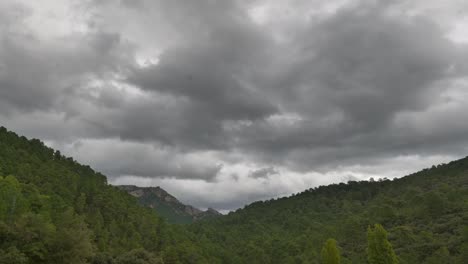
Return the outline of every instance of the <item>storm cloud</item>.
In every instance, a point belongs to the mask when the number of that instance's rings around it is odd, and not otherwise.
[[[468,106],[468,38],[468,5],[462,1],[359,1],[282,1],[260,0],[203,1],[125,0],[48,1],[40,5],[26,1],[7,0],[0,3],[0,124],[19,133],[44,140],[48,144],[108,175],[110,183],[118,184],[160,185],[184,201],[204,208],[213,207],[222,210],[232,210],[252,201],[287,195],[322,184],[374,177],[397,177],[433,164],[465,156],[468,148],[468,123],[464,121]]]

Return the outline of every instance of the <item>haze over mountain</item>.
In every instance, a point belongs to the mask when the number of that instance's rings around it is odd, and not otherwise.
[[[44,140],[45,144],[107,175],[110,183],[118,185],[160,186],[185,203],[201,208],[214,208],[224,212],[239,208],[254,201],[286,196],[318,185],[356,180],[398,177],[422,168],[460,158],[468,153],[468,122],[463,122],[468,109],[468,37],[467,0],[330,0],[255,0],[195,1],[173,0],[1,0],[0,5],[0,123],[20,134]]]

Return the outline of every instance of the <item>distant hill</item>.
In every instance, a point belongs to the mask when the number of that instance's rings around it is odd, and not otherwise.
[[[392,180],[384,179],[373,181],[355,181],[312,188],[289,197],[255,202],[225,216],[196,223],[190,227],[193,232],[224,248],[239,263],[321,263],[321,249],[327,239],[332,238],[336,240],[342,253],[341,263],[368,263],[366,254],[368,241],[367,228],[377,223],[382,224],[388,232],[388,237],[395,250],[401,264],[468,264],[468,157],[445,164],[441,164],[404,177]]]
[[[218,216],[222,214],[211,208],[205,211],[200,210],[190,205],[186,205],[182,203],[176,198],[158,186],[159,187],[139,187],[131,185],[122,185],[117,187],[127,192],[138,199],[139,203],[145,206],[153,209],[161,216],[166,219],[171,223],[187,224],[199,220]]]
[[[215,217],[201,217],[204,213],[192,207],[181,204],[178,200],[160,188],[116,187],[109,185],[105,176],[46,146],[38,139],[28,140],[0,126],[0,263],[37,264],[87,263],[98,264],[160,263],[169,264],[297,264],[322,263],[322,247],[326,241],[337,240],[338,249],[329,252],[341,252],[341,264],[368,263],[368,227],[378,223],[388,232],[388,243],[393,247],[400,264],[468,264],[468,158],[438,165],[396,180],[356,181],[312,188],[284,198],[255,202],[227,215]],[[207,219],[186,225],[173,225],[162,219],[156,211],[162,208],[178,217],[184,212],[193,219]],[[137,203],[153,206],[155,211]],[[369,263],[397,263],[385,261]],[[204,214],[217,214],[211,211]]]

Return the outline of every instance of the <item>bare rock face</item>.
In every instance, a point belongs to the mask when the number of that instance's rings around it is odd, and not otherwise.
[[[208,208],[206,212],[207,213],[214,215],[222,215],[221,213],[216,210],[212,208]]]
[[[182,203],[176,198],[158,186],[156,187],[141,187],[130,185],[122,185],[117,187],[122,190],[137,198],[142,205],[152,208],[161,216],[165,218],[170,222],[179,223],[189,223],[195,221],[222,215],[214,209],[209,208],[205,211],[203,211],[190,205],[186,205]]]
[[[202,213],[204,212],[200,210],[189,205],[186,205],[184,211],[188,214],[194,216]]]
[[[136,191],[132,191],[128,193],[131,194],[131,195],[136,197],[140,197],[144,195],[144,191],[142,190],[134,190]]]

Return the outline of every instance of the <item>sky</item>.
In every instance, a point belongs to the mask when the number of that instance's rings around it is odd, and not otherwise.
[[[223,212],[238,209],[251,202],[289,195],[320,185],[374,178],[393,178],[468,155],[468,2],[464,0],[284,0],[196,0],[1,0],[0,5],[0,124],[22,135],[43,140],[46,144],[108,176],[109,183],[145,186],[160,186],[184,202],[202,208],[212,207]]]

